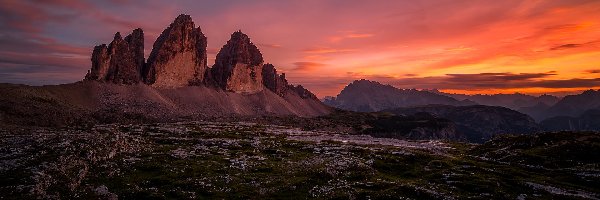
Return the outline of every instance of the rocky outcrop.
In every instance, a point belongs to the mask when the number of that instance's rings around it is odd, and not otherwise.
[[[222,48],[217,55],[215,63],[211,70],[213,80],[215,85],[220,88],[229,91],[244,93],[255,93],[263,90],[263,81],[262,74],[263,60],[262,55],[258,49],[250,40],[248,36],[240,31],[237,31],[232,34],[230,39]]]
[[[146,83],[151,84],[156,87],[178,87],[202,83],[207,69],[207,57],[206,53],[207,39],[204,35],[199,27],[195,27],[194,23],[189,15],[180,15],[175,20],[168,28],[164,30],[154,43],[152,51],[148,59],[146,67],[144,70],[144,75]]]
[[[307,89],[305,88],[301,85],[293,86],[294,85],[289,85],[289,89],[299,95],[301,98],[306,99],[311,99],[318,100],[318,98],[311,92]]]
[[[277,74],[277,70],[275,69],[274,65],[268,63],[263,65],[262,72],[263,83],[265,87],[280,96],[284,96],[285,94],[288,90],[289,86],[287,81],[285,77],[285,73],[281,74],[282,75]]]
[[[278,95],[284,97],[288,92],[292,92],[304,99],[310,99],[319,100],[313,93],[306,89],[301,85],[296,86],[289,84],[285,77],[285,72],[280,75],[278,74],[276,69],[275,69],[274,65],[268,63],[263,65],[262,72],[263,83],[265,87],[273,92]]]
[[[95,47],[92,54],[92,67],[85,77],[86,80],[98,80],[116,83],[131,84],[137,83],[143,80],[142,77],[141,72],[144,62],[143,31],[140,29],[136,29],[124,39],[121,36],[119,32],[116,33],[112,42],[108,46],[104,44]]]

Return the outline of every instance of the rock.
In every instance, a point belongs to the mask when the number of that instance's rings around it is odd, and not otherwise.
[[[109,68],[110,58],[106,44],[102,44],[102,45],[95,46],[92,55],[91,59],[92,63],[92,68],[88,72],[85,77],[86,80],[104,80],[108,71]]]
[[[148,59],[146,67],[144,70],[144,76],[146,83],[151,84],[156,87],[178,87],[190,85],[195,85],[203,82],[204,76],[208,66],[206,65],[207,57],[206,52],[207,40],[199,27],[195,27],[194,23],[189,15],[179,15],[169,27],[162,32],[153,45],[153,49]]]
[[[301,98],[306,99],[313,99],[319,101],[317,97],[313,93],[306,89],[301,85],[293,86],[294,85],[290,85],[288,86],[290,90],[298,94]]]
[[[263,65],[262,72],[263,83],[267,89],[268,89],[280,96],[284,96],[284,95],[288,90],[288,83],[286,79],[285,78],[285,73],[278,75],[274,65],[268,63]]]
[[[130,35],[126,36],[124,40],[129,44],[130,51],[133,55],[136,67],[138,67],[139,68],[137,70],[141,73],[143,69],[144,63],[145,65],[144,50],[144,41],[143,30],[139,28],[134,30],[133,31]]]
[[[131,34],[127,36],[124,41],[119,32],[116,33],[114,39],[108,46],[104,44],[95,47],[92,54],[92,67],[84,79],[89,80],[97,80],[116,83],[129,84],[134,84],[142,81],[141,71],[144,64],[143,30],[139,29],[135,29]]]
[[[263,60],[262,55],[258,49],[250,40],[248,36],[240,31],[237,31],[232,34],[230,39],[222,48],[217,55],[215,63],[211,70],[212,76],[215,85],[220,88],[229,91],[244,93],[255,93],[263,90],[264,87],[262,83],[263,81],[262,74]]]

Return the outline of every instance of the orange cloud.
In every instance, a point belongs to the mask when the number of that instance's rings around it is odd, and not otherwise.
[[[324,54],[339,53],[343,53],[354,52],[358,50],[356,49],[345,49],[327,48],[309,48],[311,49],[306,49],[303,51],[304,53],[313,54]]]
[[[356,33],[353,31],[342,31],[343,35],[330,37],[329,40],[331,42],[338,42],[345,39],[349,39],[366,38],[373,37],[374,35],[375,34],[367,33]]]
[[[294,65],[295,66],[294,71],[311,71],[317,68],[323,67],[327,65],[326,64],[313,62],[295,62]]]

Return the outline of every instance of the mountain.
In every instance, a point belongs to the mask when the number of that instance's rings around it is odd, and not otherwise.
[[[570,95],[566,96],[556,103],[554,104],[546,104],[541,102],[536,105],[529,107],[524,107],[518,110],[521,112],[528,114],[538,121],[542,121],[547,119],[556,118],[549,121],[563,121],[568,119],[571,120],[577,120],[576,118],[580,116],[586,112],[592,110],[596,110],[600,109],[600,90],[587,90],[580,94],[574,95]],[[560,125],[559,127],[565,127]]]
[[[161,34],[154,43],[153,48],[143,71],[145,82],[151,84],[155,87],[178,87],[201,83],[207,70],[207,53],[206,55],[207,39],[199,27],[195,27],[194,23],[189,15],[180,15]]]
[[[428,113],[434,116],[447,119],[455,123],[458,132],[465,135],[467,139],[472,142],[483,142],[488,140],[495,135],[506,134],[528,134],[538,132],[540,128],[531,117],[513,110],[507,108],[495,106],[476,105],[468,106],[433,105],[422,106],[399,108],[392,109],[383,111],[399,115],[405,115],[409,116],[419,113]]]
[[[443,95],[433,93],[426,91],[421,91],[413,89],[399,89],[389,85],[384,85],[378,82],[363,79],[354,81],[348,85],[334,98],[325,99],[324,103],[331,106],[346,110],[354,111],[367,112],[377,111],[394,108],[401,107],[435,104],[452,105],[471,105],[474,103],[467,101],[459,101],[453,98]]]
[[[240,31],[234,32],[229,40],[218,53],[215,64],[211,67],[207,66],[206,37],[194,23],[189,15],[179,15],[161,34],[154,43],[153,48],[148,59],[144,61],[144,35],[142,29],[136,29],[123,39],[120,33],[116,33],[112,42],[108,45],[103,44],[95,47],[91,57],[92,66],[82,81],[69,84],[46,86],[32,86],[8,84],[0,84],[0,125],[5,124],[49,126],[104,122],[175,121],[187,119],[201,119],[219,117],[267,115],[289,115],[305,117],[323,115],[331,112],[331,108],[323,104],[313,93],[301,86],[288,84],[284,74],[279,75],[273,64],[265,64],[261,53],[248,36]]]
[[[600,90],[589,90],[577,95],[570,95],[566,96],[557,103],[546,110],[544,114],[548,117],[559,116],[568,116],[575,117],[580,115],[589,110],[596,109],[600,109]]]
[[[92,64],[91,70],[86,74],[85,79],[92,80],[100,80],[115,83],[133,84],[143,81],[141,74],[142,69],[144,66],[144,61],[143,52],[144,48],[143,44],[143,31],[140,29],[135,29],[132,33],[123,39],[119,32],[116,33],[112,42],[108,46],[104,44],[94,47],[91,60]]]
[[[573,131],[600,131],[600,110],[587,110],[581,115],[576,117],[566,116],[562,116],[552,117],[544,120],[539,123],[545,129],[551,131],[566,131],[564,130]]]
[[[545,94],[537,97],[535,96],[517,93],[513,94],[501,94],[485,95],[479,94],[473,95],[459,94],[447,93],[441,92],[437,90],[425,90],[427,91],[452,97],[458,100],[469,100],[481,105],[500,106],[517,110],[535,106],[541,104],[551,106],[558,102],[561,98],[554,96]]]

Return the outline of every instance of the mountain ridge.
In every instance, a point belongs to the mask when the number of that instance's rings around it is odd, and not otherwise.
[[[94,47],[91,58],[91,67],[83,80],[75,83],[50,86],[28,86],[9,84],[1,84],[0,124],[55,126],[86,123],[122,123],[140,121],[167,121],[231,116],[286,115],[305,117],[324,115],[329,113],[333,110],[321,102],[312,92],[300,85],[291,85],[285,78],[285,74],[279,75],[273,64],[265,64],[261,53],[248,36],[240,31],[234,32],[229,40],[218,53],[215,65],[207,67],[206,38],[200,28],[195,26],[190,16],[182,14],[177,17],[161,34],[156,40],[148,59],[144,59],[144,35],[142,29],[135,29],[123,39],[118,31],[109,45],[103,44]]]

